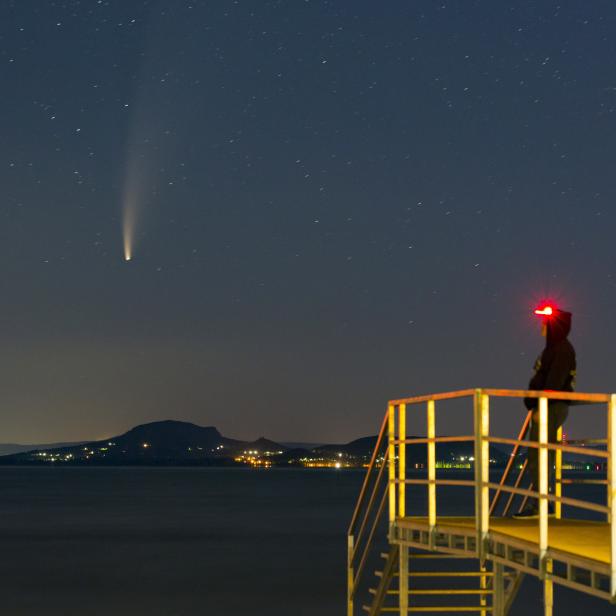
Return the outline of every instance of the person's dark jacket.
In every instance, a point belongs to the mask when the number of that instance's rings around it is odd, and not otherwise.
[[[528,390],[574,391],[576,368],[576,361],[575,350],[567,338],[571,328],[571,313],[559,310],[555,310],[553,315],[547,320],[547,332],[545,348],[535,364],[535,372],[528,385]],[[537,408],[537,398],[525,398],[524,402],[527,409]]]

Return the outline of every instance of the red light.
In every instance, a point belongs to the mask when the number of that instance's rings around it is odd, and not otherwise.
[[[534,313],[537,315],[544,316],[552,316],[553,314],[553,308],[550,306],[546,306],[540,309],[535,309]]]

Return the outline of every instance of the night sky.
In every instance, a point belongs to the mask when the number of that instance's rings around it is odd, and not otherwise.
[[[616,174],[616,6],[612,0],[574,1],[292,0],[268,1],[4,0],[0,5],[1,354],[0,442],[38,442],[105,437],[147,421],[170,418],[214,426],[233,437],[336,442],[375,432],[388,398],[474,386],[525,387],[543,342],[531,310],[542,297],[552,297],[574,313],[572,340],[578,352],[578,391],[614,391]],[[568,426],[596,429],[603,422],[601,411],[583,408]],[[521,405],[493,417],[494,428],[513,429],[523,417]],[[123,225],[128,226],[133,259],[124,261]],[[455,418],[440,431],[452,433],[469,423]]]

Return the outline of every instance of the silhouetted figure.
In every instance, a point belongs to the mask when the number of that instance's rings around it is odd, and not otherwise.
[[[542,334],[546,339],[545,348],[535,363],[534,374],[528,385],[528,390],[574,391],[576,367],[575,350],[567,338],[571,329],[572,313],[547,306],[534,312],[543,317]],[[548,442],[556,443],[558,429],[562,426],[568,416],[568,402],[555,400],[548,403]],[[529,440],[539,441],[539,421],[538,398],[526,398],[524,402],[528,410],[532,410],[532,421]],[[539,488],[538,448],[528,448],[527,456],[528,464],[528,472],[535,490]],[[531,499],[523,511],[513,517],[531,518],[538,516],[538,505],[536,499]],[[548,485],[551,492],[553,482],[555,455],[553,450],[548,450]],[[549,503],[549,512],[553,514],[553,506]]]

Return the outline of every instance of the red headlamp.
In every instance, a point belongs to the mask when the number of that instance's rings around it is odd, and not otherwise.
[[[554,308],[549,305],[547,305],[540,308],[535,309],[534,312],[535,315],[546,317],[552,316],[554,312]]]

